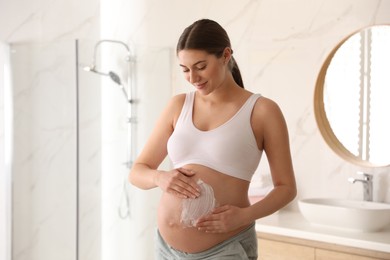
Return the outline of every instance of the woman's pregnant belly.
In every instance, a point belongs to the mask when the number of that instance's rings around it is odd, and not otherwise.
[[[226,233],[206,233],[203,231],[198,231],[197,228],[193,227],[189,221],[183,221],[182,216],[183,205],[188,211],[188,202],[171,194],[163,193],[159,204],[158,213],[158,226],[160,234],[169,245],[176,249],[184,252],[193,253],[204,251],[233,236],[246,227],[244,226],[239,229]],[[200,180],[210,188],[213,192],[215,201],[217,206],[228,205],[232,205],[240,207],[246,207],[250,205],[247,194],[249,182],[229,176],[200,165],[189,165],[182,167],[190,169],[196,172],[194,179]],[[192,211],[187,213],[187,220],[193,216],[198,216],[197,213],[202,212],[202,204],[191,207]],[[206,203],[211,198],[206,198]]]

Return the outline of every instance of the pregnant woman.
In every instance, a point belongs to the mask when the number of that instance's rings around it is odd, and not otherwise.
[[[275,102],[258,94],[254,94],[245,90],[238,66],[234,59],[230,41],[226,31],[215,21],[203,19],[195,22],[184,30],[177,44],[177,56],[185,78],[195,89],[191,92],[174,96],[162,113],[148,141],[134,164],[129,176],[130,183],[142,189],[149,189],[158,187],[163,191],[158,210],[158,228],[156,236],[156,259],[257,259],[257,242],[254,222],[258,219],[271,214],[288,204],[296,196],[296,187],[290,151],[287,126],[281,111]],[[251,205],[248,198],[248,190],[251,179],[260,161],[263,150],[268,158],[274,188],[263,199]],[[167,171],[157,169],[168,154],[174,169]]]

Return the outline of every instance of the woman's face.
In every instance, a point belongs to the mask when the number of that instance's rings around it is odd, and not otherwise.
[[[200,92],[204,94],[208,94],[212,92],[216,89],[221,87],[225,81],[227,77],[226,76],[228,72],[227,60],[224,54],[222,57],[218,58],[215,55],[209,54],[205,51],[199,50],[194,50],[183,50],[178,53],[178,57],[180,65],[183,71],[185,79],[190,83]]]

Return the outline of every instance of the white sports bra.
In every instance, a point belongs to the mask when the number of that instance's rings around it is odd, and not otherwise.
[[[192,116],[195,92],[191,92],[186,94],[186,96],[184,104],[174,130],[167,143],[168,154],[175,168],[178,168],[188,164],[197,164],[205,166],[227,175],[238,178],[243,180],[250,181],[260,161],[262,153],[258,148],[257,143],[251,125],[251,115],[256,100],[262,95],[258,94],[251,95],[235,115],[222,125],[209,131],[201,131],[194,126]]]

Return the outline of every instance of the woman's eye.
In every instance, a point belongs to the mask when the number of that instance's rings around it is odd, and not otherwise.
[[[203,66],[193,68],[197,70],[199,71],[204,70],[205,70],[207,66],[205,65]],[[185,73],[191,72],[190,71],[190,69],[184,68],[183,68],[182,72]]]

